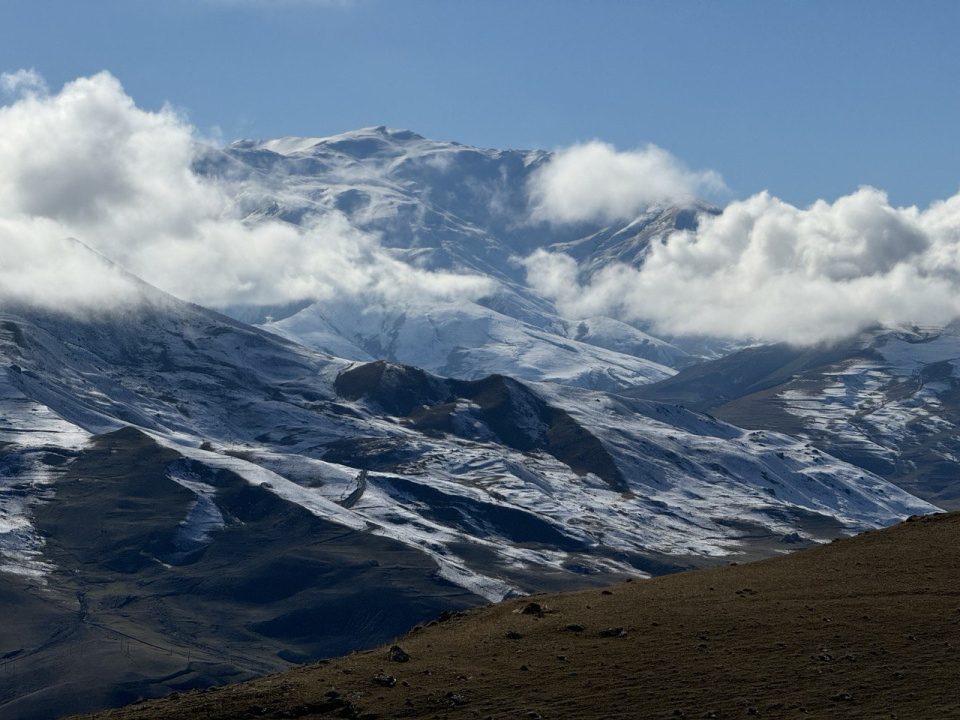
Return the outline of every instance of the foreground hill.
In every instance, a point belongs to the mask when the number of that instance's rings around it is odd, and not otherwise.
[[[239,718],[246,717],[451,718],[570,718],[895,717],[908,718],[960,716],[960,690],[954,681],[960,668],[960,589],[954,572],[960,559],[960,513],[912,518],[906,523],[791,555],[754,563],[692,572],[573,593],[519,598],[473,610],[415,630],[397,641],[410,660],[396,663],[389,646],[294,670],[241,685],[192,693],[91,716],[101,718]]]

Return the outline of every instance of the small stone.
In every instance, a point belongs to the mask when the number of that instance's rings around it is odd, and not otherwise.
[[[612,595],[613,593],[612,591],[608,590],[604,590],[600,593],[603,595]]]
[[[518,640],[522,638],[522,635],[512,629],[505,634],[506,639]]]
[[[462,695],[457,693],[451,692],[447,692],[445,696],[449,700],[450,705],[455,706],[459,706],[467,704],[468,700]]]
[[[576,632],[581,632],[586,629],[584,626],[577,624],[570,624],[564,627],[566,630]]]
[[[379,673],[373,677],[373,681],[378,685],[385,687],[391,688],[395,686],[397,682],[396,678],[390,675]]]
[[[409,662],[410,658],[409,654],[404,651],[399,645],[393,645],[389,651],[389,659],[393,662],[404,663]]]
[[[600,636],[605,637],[625,637],[627,634],[624,628],[620,627],[614,627],[606,629],[600,632]]]
[[[852,701],[853,699],[852,695],[845,693],[841,693],[831,697],[831,700],[836,701]]]
[[[539,603],[534,602],[530,602],[521,609],[519,610],[519,614],[528,615],[533,615],[536,617],[543,617],[545,610]]]

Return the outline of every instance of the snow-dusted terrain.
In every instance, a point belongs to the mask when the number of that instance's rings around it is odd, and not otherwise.
[[[537,587],[536,573],[641,572],[665,564],[697,564],[696,558],[736,556],[757,551],[755,540],[812,539],[884,525],[931,507],[882,480],[782,435],[749,433],[673,407],[554,384],[525,385],[500,375],[470,383],[449,381],[397,365],[360,365],[295,345],[144,287],[141,305],[93,319],[9,307],[0,318],[0,345],[6,374],[0,414],[19,429],[4,434],[6,456],[40,445],[56,452],[75,451],[88,436],[131,425],[208,470],[227,470],[330,522],[391,538],[432,557],[443,577],[489,599]],[[30,541],[29,505],[44,498],[46,472],[37,471],[16,480],[17,501],[8,488],[3,505],[6,536],[7,557],[34,571],[42,567],[39,543]],[[215,491],[176,469],[169,476],[196,496],[177,536],[181,551],[199,550],[215,536],[222,520]]]
[[[635,220],[611,226],[531,224],[525,184],[547,153],[474,149],[382,127],[327,138],[240,142],[198,158],[196,172],[223,180],[251,226],[271,217],[302,226],[335,214],[410,268],[478,274],[489,291],[473,299],[364,292],[275,307],[230,307],[226,315],[178,300],[110,265],[132,290],[110,307],[59,310],[4,299],[0,305],[0,598],[9,621],[0,630],[0,670],[9,666],[18,691],[0,697],[0,712],[19,702],[40,718],[68,692],[50,683],[87,648],[94,648],[96,675],[74,685],[77,709],[238,679],[383,641],[440,612],[528,592],[579,587],[785,552],[938,509],[915,495],[938,501],[957,499],[960,335],[952,330],[877,331],[832,348],[750,347],[729,355],[729,343],[660,337],[610,317],[566,318],[526,283],[520,258],[539,248],[559,249],[580,261],[586,275],[614,261],[641,263],[651,241],[716,209],[701,203],[651,208]],[[720,410],[728,423],[683,407]],[[68,241],[64,252],[89,252]]]
[[[716,212],[716,208],[692,200],[688,205],[655,207],[634,220],[610,226],[586,223],[561,226],[531,222],[527,185],[533,173],[550,159],[550,153],[477,149],[453,143],[428,140],[411,132],[375,127],[326,138],[290,138],[260,142],[242,141],[210,154],[196,165],[201,173],[229,180],[248,223],[271,218],[302,226],[334,214],[362,232],[374,234],[394,257],[416,268],[472,274],[490,281],[490,291],[473,301],[415,301],[377,297],[328,298],[307,307],[270,308],[266,329],[343,357],[400,361],[454,377],[477,378],[495,371],[534,381],[544,380],[597,389],[615,389],[658,380],[697,359],[679,347],[612,318],[598,317],[571,320],[558,316],[552,302],[527,285],[521,259],[537,248],[560,250],[582,261],[587,274],[615,261],[640,263],[650,240],[678,228],[693,227],[698,214]],[[237,307],[228,311],[243,319],[263,319],[264,310]]]
[[[960,336],[955,326],[933,328],[874,329],[838,344],[814,348],[757,347],[692,369],[658,385],[638,387],[632,394],[668,401],[684,402],[749,428],[776,429],[808,440],[821,449],[880,475],[915,494],[948,509],[960,508],[960,445],[957,440],[960,423]]]

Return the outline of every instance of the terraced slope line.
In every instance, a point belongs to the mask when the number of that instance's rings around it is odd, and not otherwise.
[[[521,598],[472,610],[416,630],[396,641],[402,653],[387,646],[231,687],[207,690],[103,713],[98,718],[401,718],[570,718],[587,719],[787,717],[886,718],[960,717],[960,580],[955,572],[960,562],[960,514],[916,517],[900,525],[786,556],[750,564],[683,573],[596,590]]]

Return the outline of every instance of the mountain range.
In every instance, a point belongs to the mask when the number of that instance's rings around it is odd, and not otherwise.
[[[0,305],[0,583],[6,622],[0,630],[0,707],[8,717],[42,718],[248,678],[383,642],[440,613],[536,592],[576,589],[777,555],[950,507],[960,493],[953,482],[956,336],[951,328],[877,329],[828,348],[794,348],[720,339],[655,337],[650,328],[609,317],[568,318],[527,283],[519,258],[536,249],[561,249],[579,261],[587,274],[615,262],[642,263],[648,243],[719,209],[699,201],[653,208],[628,223],[557,226],[529,221],[524,189],[548,153],[476,149],[380,127],[322,139],[248,140],[197,154],[195,173],[230,187],[246,224],[277,220],[299,226],[334,212],[410,268],[479,275],[490,290],[476,299],[374,297],[358,294],[279,306],[235,305],[215,310],[184,302],[126,273],[135,295],[113,308],[80,312],[9,300]],[[69,252],[94,257],[81,242],[73,242]]]

